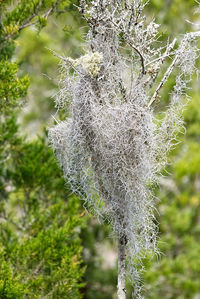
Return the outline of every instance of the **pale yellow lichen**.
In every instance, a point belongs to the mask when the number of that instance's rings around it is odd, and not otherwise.
[[[75,60],[71,59],[73,58],[68,58],[68,60],[73,66],[77,66],[80,65],[93,77],[97,76],[100,70],[100,64],[102,60],[103,57],[101,53],[97,52],[93,52],[95,53],[89,53]]]

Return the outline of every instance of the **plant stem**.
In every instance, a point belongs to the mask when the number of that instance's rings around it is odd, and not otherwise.
[[[126,273],[125,264],[126,252],[125,254],[126,248],[126,238],[125,234],[119,234],[118,241],[118,291],[117,296],[118,294],[118,299],[126,299],[126,287],[125,283]]]

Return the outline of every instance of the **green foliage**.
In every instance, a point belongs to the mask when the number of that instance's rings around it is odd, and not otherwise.
[[[19,63],[10,62],[17,44],[15,40],[24,28],[35,22],[40,29],[46,25],[47,18],[46,13],[50,14],[59,9],[59,5],[69,7],[68,1],[55,1],[24,1],[20,0],[10,6],[8,0],[0,3],[2,17],[0,27],[0,109],[1,113],[0,118],[0,237],[0,298],[4,299],[33,298],[83,298],[79,289],[83,287],[82,278],[84,270],[82,263],[82,249],[80,233],[85,224],[85,220],[81,213],[80,201],[72,195],[68,187],[64,187],[64,182],[61,171],[58,167],[52,152],[48,146],[45,137],[30,141],[20,135],[21,129],[17,123],[19,109],[22,105],[30,82],[28,75],[19,75]]]
[[[0,95],[1,99],[0,108],[1,109],[6,106],[6,107],[10,106],[11,107],[16,105],[16,101],[17,101],[26,95],[27,89],[29,85],[29,80],[28,76],[24,76],[23,78],[19,78],[16,74],[18,70],[18,67],[16,63],[12,63],[9,61],[4,60],[6,61],[0,61]]]
[[[21,227],[19,221],[12,214],[12,222],[9,229],[7,224],[2,227],[0,235],[1,239],[1,249],[4,250],[4,258],[0,268],[0,280],[2,283],[2,291],[0,288],[0,298],[10,298],[10,285],[14,291],[16,291],[15,284],[20,286],[20,290],[23,294],[18,298],[24,298],[24,294],[30,298],[38,298],[41,296],[51,296],[57,298],[81,298],[79,288],[83,286],[80,282],[84,270],[81,265],[81,241],[79,237],[79,231],[82,225],[82,218],[76,213],[79,208],[79,203],[75,198],[71,198],[67,204],[61,199],[45,208],[34,208],[34,219],[30,220],[30,215],[28,223],[25,223],[24,215],[19,217],[24,221]],[[20,190],[20,194],[11,194],[13,206],[16,200],[20,201],[19,196],[24,203],[23,195]],[[13,232],[18,227],[18,236]],[[36,201],[38,196],[32,199]],[[29,206],[32,202],[29,198]],[[27,208],[27,211],[32,210]],[[3,287],[6,283],[6,288]],[[28,217],[26,215],[26,222]]]

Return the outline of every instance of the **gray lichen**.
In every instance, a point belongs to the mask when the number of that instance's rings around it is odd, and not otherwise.
[[[116,233],[125,236],[127,242],[126,247],[126,253],[129,259],[129,272],[135,284],[135,296],[140,296],[139,275],[136,262],[149,253],[156,252],[157,227],[154,214],[154,198],[150,189],[151,184],[157,182],[161,169],[165,166],[167,154],[171,147],[175,145],[178,131],[183,127],[182,111],[187,99],[187,84],[195,70],[195,63],[198,53],[195,42],[200,33],[185,34],[177,50],[173,49],[177,40],[159,48],[156,45],[159,26],[153,21],[147,24],[141,13],[144,6],[141,1],[133,1],[95,0],[87,4],[82,0],[80,9],[90,28],[87,37],[88,53],[76,60],[63,57],[61,87],[56,99],[56,106],[63,108],[67,101],[71,101],[71,116],[50,130],[49,134],[53,147],[63,169],[64,174],[74,191],[87,202],[88,207],[98,215],[109,219]],[[158,99],[160,91],[175,67],[177,71],[177,77],[168,109],[161,111],[164,117],[157,119],[154,113],[153,104]],[[172,57],[172,63],[156,88],[155,80],[167,57]],[[124,49],[128,49],[131,53],[128,57]],[[74,75],[70,75],[70,68],[74,68]],[[151,98],[152,89],[156,91]]]

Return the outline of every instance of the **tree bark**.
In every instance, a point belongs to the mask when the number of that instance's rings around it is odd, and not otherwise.
[[[126,236],[123,234],[119,234],[118,241],[118,289],[117,296],[118,294],[118,299],[126,299],[126,284],[125,286],[126,270],[125,262],[126,256]]]

